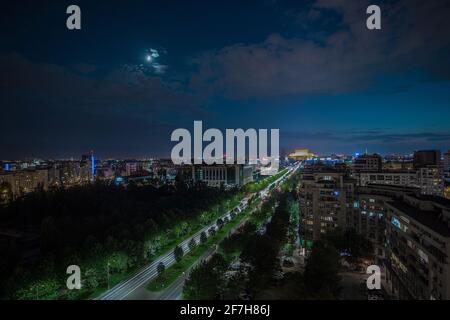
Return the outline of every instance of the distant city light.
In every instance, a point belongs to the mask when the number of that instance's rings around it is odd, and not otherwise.
[[[92,179],[94,179],[95,171],[95,158],[93,154],[91,154],[91,175]]]

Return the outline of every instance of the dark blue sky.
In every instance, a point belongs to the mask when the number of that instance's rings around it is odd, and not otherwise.
[[[2,7],[0,23],[0,159],[31,157],[75,157],[93,148],[100,157],[168,156],[171,150],[170,133],[180,127],[192,128],[194,120],[203,120],[205,127],[232,128],[280,128],[282,148],[287,151],[296,147],[308,147],[319,153],[368,151],[386,153],[407,153],[424,148],[450,149],[450,35],[450,2],[442,0],[424,1],[413,0],[391,1],[339,0],[283,1],[279,0],[239,1],[206,0],[200,1],[29,1],[19,0]],[[382,10],[382,31],[369,31],[366,27],[366,9],[369,4],[379,4]],[[82,31],[66,30],[66,7],[71,4],[80,5],[82,13]],[[160,55],[151,62],[145,61],[152,48]]]

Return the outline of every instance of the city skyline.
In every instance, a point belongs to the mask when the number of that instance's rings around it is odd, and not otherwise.
[[[450,58],[450,0],[193,0],[130,0],[15,0],[2,4],[0,19],[0,301],[86,301],[113,300],[108,309],[123,301],[145,300],[168,316],[231,317],[269,316],[293,307],[293,314],[301,314],[309,301],[318,312],[318,301],[413,300],[450,300]],[[157,302],[170,299],[170,305]]]
[[[409,154],[419,149],[439,149],[444,152],[450,148],[449,108],[450,90],[450,65],[447,57],[450,50],[450,39],[447,32],[449,5],[444,1],[378,1],[382,11],[382,30],[369,31],[366,27],[368,1],[310,1],[247,1],[175,3],[135,1],[130,4],[77,1],[82,11],[82,30],[68,31],[65,25],[68,1],[23,1],[5,5],[0,22],[3,41],[0,45],[0,103],[3,109],[0,124],[0,159],[45,158],[71,158],[93,149],[100,158],[169,157],[171,148],[170,133],[177,128],[190,128],[194,120],[202,120],[208,128],[280,128],[280,151],[287,153],[296,148],[307,147],[320,154],[365,152],[386,154],[395,153]]]

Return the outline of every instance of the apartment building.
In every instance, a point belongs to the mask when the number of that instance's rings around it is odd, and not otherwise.
[[[440,197],[417,195],[405,195],[401,198],[397,198],[386,202],[387,209],[386,216],[386,255],[385,264],[388,289],[399,299],[450,299],[450,201]]]
[[[300,236],[304,246],[315,240],[319,240],[323,234],[338,228],[343,229],[355,226],[353,210],[354,212],[355,180],[348,177],[348,175],[344,172],[330,167],[314,165],[303,169],[299,192],[300,212]]]
[[[372,242],[374,249],[374,255],[376,259],[375,264],[382,264],[382,262],[385,258],[386,236],[386,214],[388,209],[386,203],[396,198],[401,197],[406,194],[415,194],[421,191],[417,188],[411,188],[399,186],[383,185],[371,184],[367,186],[357,188],[357,199],[355,202],[355,219],[356,223],[355,230]]]
[[[8,199],[11,200],[15,199],[18,197],[37,190],[38,188],[42,188],[45,191],[48,187],[48,171],[43,169],[37,170],[28,170],[14,171],[0,174],[0,185],[4,185],[8,189],[8,193],[11,193],[13,199]]]
[[[420,188],[423,195],[430,195],[443,196],[444,182],[442,168],[439,166],[435,166],[427,165],[429,166],[418,168],[412,171],[393,171],[371,172],[360,172],[353,174],[357,181],[358,186],[364,187],[373,184],[397,186],[414,187]]]
[[[359,156],[354,159],[352,165],[352,170],[355,172],[380,172],[382,169],[382,159],[380,155],[376,154],[371,155],[365,154],[360,156]]]

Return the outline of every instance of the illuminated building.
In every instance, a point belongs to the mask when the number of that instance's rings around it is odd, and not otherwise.
[[[304,148],[302,149],[296,149],[291,153],[288,156],[288,158],[296,161],[300,161],[312,158],[319,156],[315,154],[309,151],[311,150]]]
[[[386,216],[386,278],[388,289],[397,299],[450,299],[450,201],[440,197],[413,195],[405,195],[386,202],[387,209]]]
[[[386,236],[386,213],[388,209],[386,203],[396,197],[399,197],[405,194],[415,194],[419,192],[418,188],[411,188],[399,186],[383,185],[378,185],[372,184],[365,187],[357,187],[357,199],[354,204],[355,212],[355,230],[361,235],[372,242],[374,249],[375,263],[380,265],[385,258]]]
[[[378,184],[400,186],[415,187],[419,187],[417,172],[413,171],[386,171],[378,173],[372,172],[360,172],[356,177],[358,181],[358,185],[363,187],[372,184]]]
[[[443,170],[441,165],[428,165],[417,170],[419,186],[421,189],[422,194],[428,195],[432,195],[443,196],[444,188]]]
[[[450,150],[445,153],[444,152],[443,161],[443,166],[444,174],[448,177],[450,177]]]
[[[14,199],[21,196],[39,189],[47,190],[48,186],[48,170],[23,170],[21,171],[17,171],[0,174],[0,184],[8,185]]]
[[[446,186],[444,190],[444,197],[448,199],[450,199],[450,186]]]
[[[425,165],[412,170],[407,171],[401,170],[384,170],[380,172],[366,171],[353,172],[352,176],[357,180],[359,186],[367,186],[373,184],[412,187],[416,187],[421,189],[421,193],[425,195],[430,195],[443,196],[444,183],[442,166],[438,165]]]
[[[192,178],[194,182],[203,182],[212,187],[219,187],[223,185],[224,187],[242,186],[253,181],[254,166],[250,165],[240,165],[196,165],[192,166]]]
[[[413,162],[411,161],[399,161],[389,160],[391,161],[387,161],[382,164],[382,170],[385,171],[412,171],[413,169]]]
[[[358,200],[354,206],[357,210],[358,232],[370,240],[374,245],[377,259],[376,263],[384,266],[386,278],[384,285],[388,293],[399,299],[450,299],[450,262],[448,258],[450,253],[450,201],[441,197],[422,195],[419,188],[410,188],[399,186],[377,185],[357,188]]]
[[[89,179],[92,181],[96,180],[95,179],[95,157],[93,151],[91,151],[91,153],[87,155],[82,155],[81,164],[83,165],[80,167],[86,167],[83,171],[89,170]]]
[[[356,157],[353,161],[352,168],[354,172],[380,172],[382,169],[382,160],[381,156],[376,154],[370,155],[364,154],[366,155],[361,155]]]
[[[137,162],[127,162],[125,165],[126,176],[131,176],[142,170],[142,166],[141,163],[136,161]]]
[[[90,160],[88,157],[88,162],[72,161],[60,161],[54,164],[49,170],[49,176],[48,176],[50,185],[60,186],[58,185],[69,187],[91,182],[92,181],[92,177]]]
[[[308,246],[312,241],[320,239],[323,234],[338,228],[343,229],[354,227],[353,215],[354,189],[356,184],[355,180],[349,178],[346,173],[330,167],[316,166],[306,167],[302,170],[301,184],[299,190],[299,196],[301,227],[300,233],[302,244]]]

